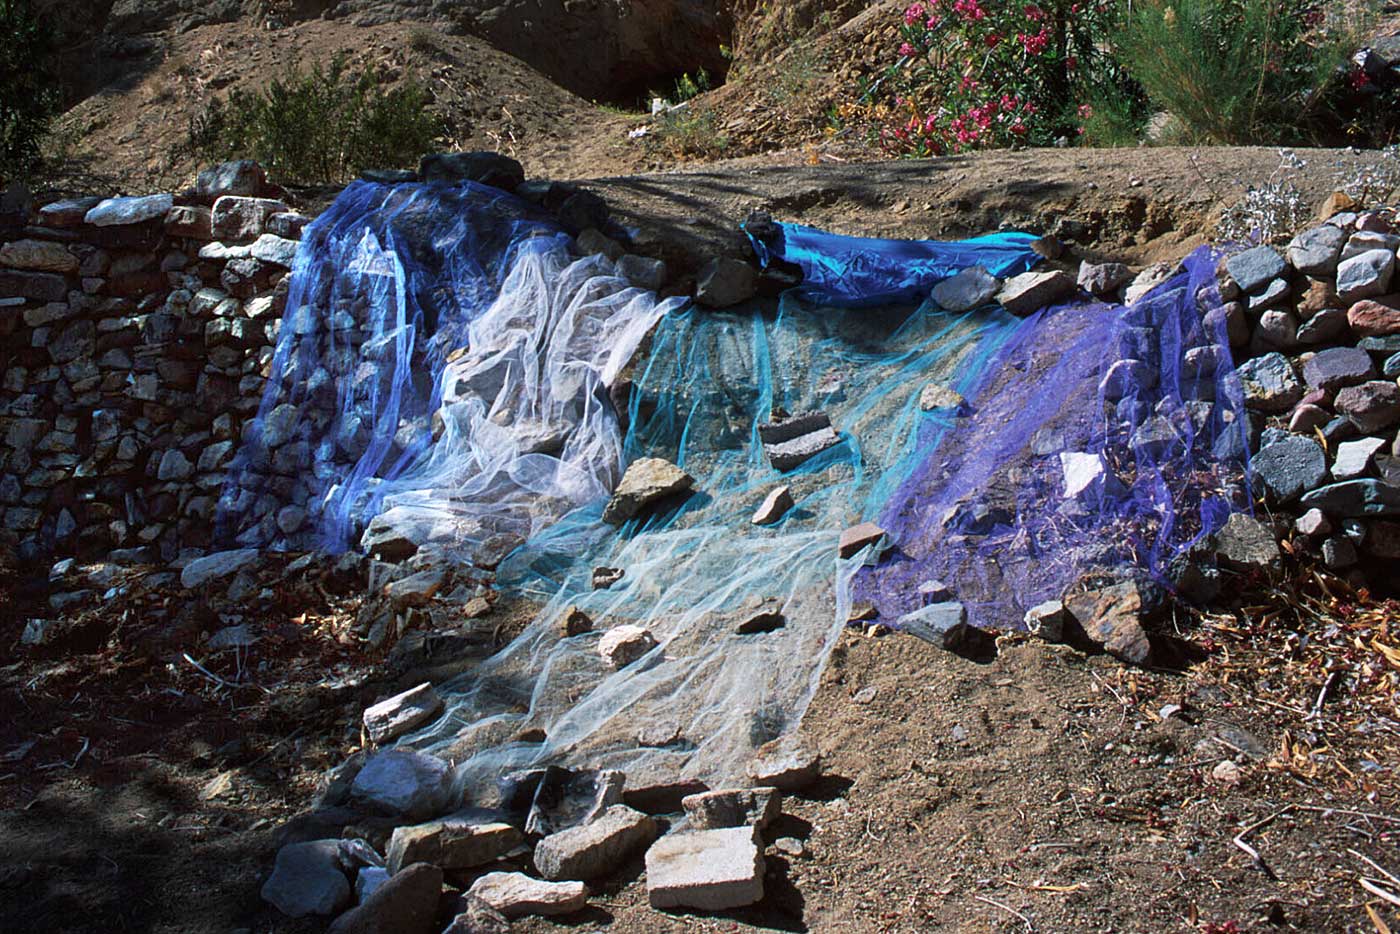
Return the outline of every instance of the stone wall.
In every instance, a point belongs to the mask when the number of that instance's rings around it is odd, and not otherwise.
[[[0,208],[0,541],[27,559],[142,549],[150,561],[209,546],[217,498],[245,421],[256,413],[269,367],[290,267],[306,217],[290,210],[254,163],[234,163],[202,174],[197,188],[179,195],[62,200],[45,204],[11,196]]]

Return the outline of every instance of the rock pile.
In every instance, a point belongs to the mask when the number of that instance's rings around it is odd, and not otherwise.
[[[1400,416],[1400,302],[1394,273],[1400,237],[1389,212],[1343,212],[1299,233],[1281,252],[1266,244],[1229,256],[1218,271],[1222,305],[1210,313],[1229,326],[1256,452],[1252,463],[1264,496],[1296,517],[1295,530],[1316,548],[1329,568],[1361,579],[1385,571],[1384,563],[1400,553],[1400,461],[1396,447]]]
[[[710,791],[700,784],[696,792],[677,799],[669,786],[624,792],[625,775],[614,771],[574,771],[553,767],[510,773],[499,779],[500,800],[492,807],[464,807],[452,792],[452,768],[445,761],[421,752],[393,749],[355,757],[336,770],[320,796],[319,809],[299,820],[303,826],[343,826],[343,836],[289,841],[281,848],[261,894],[289,916],[339,915],[331,930],[433,930],[430,919],[456,916],[448,930],[477,930],[468,914],[481,912],[476,900],[506,919],[532,915],[566,915],[586,908],[590,893],[643,857],[649,900],[654,907],[720,911],[751,905],[764,897],[766,833],[781,811],[781,790],[802,791],[820,776],[820,758],[804,746],[789,743],[766,746],[748,768],[751,785]],[[658,816],[669,817],[670,832]]]
[[[59,554],[105,555],[114,550],[150,560],[170,559],[183,550],[208,548],[223,475],[240,442],[243,426],[262,396],[291,263],[306,218],[292,210],[255,164],[243,161],[202,174],[198,188],[173,196],[79,198],[32,205],[0,217],[0,533],[29,558]],[[288,524],[300,522],[295,509],[282,518]]]

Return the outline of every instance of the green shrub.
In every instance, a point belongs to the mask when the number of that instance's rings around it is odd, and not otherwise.
[[[1335,7],[1327,11],[1311,0],[1141,0],[1130,13],[1115,43],[1116,53],[1154,102],[1176,117],[1190,141],[1238,145],[1314,141],[1327,135],[1339,92],[1345,93],[1347,57],[1358,45],[1358,30]]]
[[[319,65],[304,73],[298,68],[275,80],[262,92],[233,91],[226,100],[214,99],[192,123],[189,136],[192,149],[202,158],[217,161],[238,158],[257,158],[277,180],[293,184],[332,184],[345,181],[364,168],[412,167],[446,130],[441,118],[427,109],[432,97],[424,87],[413,82],[386,90],[374,68],[352,76],[340,56],[324,68]]]
[[[675,81],[671,102],[677,104],[687,101],[711,89],[711,80],[707,71],[702,67],[693,75],[685,73]]]
[[[0,186],[14,178],[25,178],[35,171],[41,160],[41,147],[59,107],[59,99],[48,74],[49,56],[52,51],[52,29],[42,23],[31,8],[29,0],[0,0]]]

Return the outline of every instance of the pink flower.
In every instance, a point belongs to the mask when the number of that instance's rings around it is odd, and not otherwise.
[[[1080,105],[1078,108],[1078,114],[1081,119],[1088,119],[1092,117],[1094,112],[1093,108],[1090,104],[1086,103]]]
[[[991,32],[986,35],[984,42],[989,49],[994,48],[1001,42],[1002,36],[995,32]]]
[[[899,55],[903,57],[912,57],[915,53],[915,49],[910,43],[906,42],[900,45],[898,52]]]
[[[920,21],[924,18],[926,10],[922,3],[917,2],[912,4],[905,10],[904,16],[905,24],[911,26]]]

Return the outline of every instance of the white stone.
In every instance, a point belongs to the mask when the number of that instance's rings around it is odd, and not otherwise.
[[[1064,478],[1066,498],[1079,498],[1086,495],[1093,496],[1117,489],[1119,485],[1100,454],[1081,452],[1060,452],[1060,459]]]
[[[1331,471],[1334,480],[1339,481],[1361,477],[1367,472],[1373,459],[1387,443],[1384,439],[1375,437],[1365,437],[1360,439],[1339,444]]]
[[[157,194],[141,197],[122,197],[105,199],[87,212],[84,219],[86,223],[96,226],[115,226],[135,224],[158,218],[164,218],[173,205],[173,196],[169,194]]]
[[[442,710],[445,703],[430,683],[426,682],[373,705],[363,712],[363,724],[372,741],[382,745],[435,719]]]
[[[751,521],[755,525],[767,525],[775,523],[781,519],[785,513],[793,507],[794,503],[789,486],[783,485],[771,490],[754,514]]]
[[[587,888],[582,882],[574,881],[553,882],[536,879],[519,872],[492,872],[479,877],[469,889],[468,894],[484,901],[509,919],[530,915],[557,915],[574,913],[587,905]]]
[[[252,257],[261,261],[290,269],[293,265],[300,241],[280,237],[269,233],[264,233],[251,245],[250,252]]]
[[[662,838],[646,852],[646,877],[649,903],[655,908],[683,907],[714,911],[720,911],[750,905],[762,900],[764,893],[764,862],[755,827],[748,826],[672,834]]]
[[[1338,265],[1337,280],[1337,294],[1343,302],[1351,303],[1361,299],[1384,294],[1389,290],[1397,255],[1392,250],[1371,250],[1359,254],[1343,261]]]
[[[441,812],[447,805],[451,792],[452,769],[446,762],[434,756],[408,749],[390,749],[371,756],[356,776],[351,788],[351,796],[374,809],[388,814],[422,818]]]
[[[656,647],[657,641],[649,630],[629,623],[608,629],[600,639],[597,650],[600,656],[615,668],[620,669],[642,657]]]

